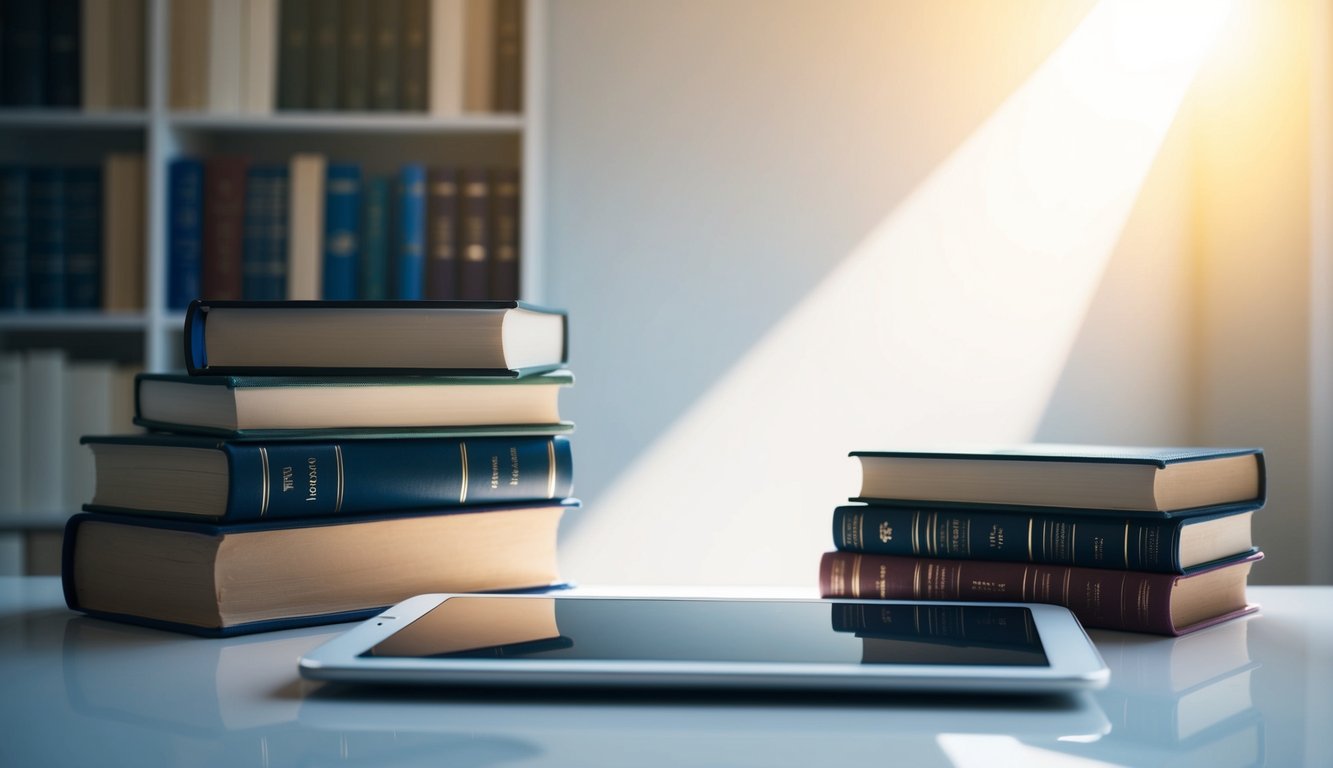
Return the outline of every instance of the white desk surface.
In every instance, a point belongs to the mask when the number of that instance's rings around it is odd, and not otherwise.
[[[1114,674],[1108,690],[1079,697],[1031,700],[975,697],[766,695],[753,697],[706,695],[634,696],[365,689],[301,682],[295,669],[298,656],[348,625],[280,632],[225,640],[207,640],[94,620],[65,610],[56,578],[0,578],[0,766],[466,766],[777,765],[996,766],[1333,766],[1333,587],[1252,587],[1251,599],[1264,605],[1261,614],[1178,639],[1099,631],[1091,632]]]

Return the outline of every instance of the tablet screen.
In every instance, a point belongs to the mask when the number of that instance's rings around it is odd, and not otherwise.
[[[550,660],[906,664],[929,665],[1050,666],[1031,613],[1027,608],[847,602],[650,599],[510,599],[480,596],[452,597],[360,655],[364,657],[430,658],[517,658]]]

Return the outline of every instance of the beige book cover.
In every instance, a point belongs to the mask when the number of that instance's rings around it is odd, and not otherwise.
[[[324,188],[327,160],[322,154],[297,154],[290,160],[287,298],[291,300],[319,300],[322,293],[322,246],[324,223]]]
[[[465,0],[465,22],[463,107],[466,112],[490,113],[494,111],[495,79],[495,53],[494,49],[496,8],[495,0]]]
[[[137,154],[110,154],[104,160],[103,277],[103,309],[111,311],[138,311],[144,309],[145,192],[143,155]]]

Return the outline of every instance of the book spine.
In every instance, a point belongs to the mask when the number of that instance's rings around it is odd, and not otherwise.
[[[325,204],[324,189],[327,160],[323,155],[306,153],[292,156],[289,166],[287,249],[287,300],[317,300],[323,284],[322,272],[323,258],[322,240],[324,229],[323,217]]]
[[[113,5],[111,46],[112,68],[110,84],[111,107],[121,109],[143,109],[146,105],[147,80],[145,35],[148,17],[146,0],[109,0]]]
[[[208,109],[213,112],[234,113],[241,111],[243,100],[242,90],[245,77],[245,44],[246,22],[243,16],[244,5],[241,0],[216,1],[210,3],[207,78]]]
[[[400,172],[396,221],[398,233],[394,263],[395,298],[401,300],[416,300],[424,297],[425,203],[426,172],[424,166],[417,164],[403,166]]]
[[[821,596],[869,599],[944,600],[995,602],[1032,602],[1056,604],[1068,608],[1086,627],[1175,635],[1170,616],[1171,594],[1177,575],[1065,566],[962,560],[954,561],[845,552],[824,553],[820,566]]]
[[[168,309],[184,310],[192,300],[200,295],[203,236],[204,165],[199,159],[182,157],[171,161],[168,173]]]
[[[242,293],[247,300],[281,300],[285,297],[287,280],[286,247],[288,172],[285,166],[258,166],[250,169],[248,174],[245,207],[243,271]]]
[[[245,80],[243,84],[243,109],[252,114],[268,114],[273,111],[275,102],[278,9],[276,0],[245,0],[245,40],[247,52],[242,62],[245,73]]]
[[[105,110],[112,106],[111,82],[114,57],[112,47],[113,32],[112,27],[113,9],[110,2],[85,2],[81,8],[80,52],[81,64],[81,106],[85,111]],[[172,19],[179,13],[173,4]],[[176,82],[177,76],[173,71],[172,83]]]
[[[313,35],[310,64],[311,108],[317,110],[337,110],[339,101],[341,56],[339,51],[341,39],[340,30],[341,4],[332,0],[319,0],[311,5],[311,19]]]
[[[358,164],[328,164],[326,180],[323,283],[322,297],[326,300],[357,300],[357,271],[360,249],[359,237],[361,184],[361,173]]]
[[[278,106],[284,110],[302,110],[310,108],[310,60],[311,40],[310,9],[311,0],[280,0],[279,17],[279,33]]]
[[[834,545],[838,550],[875,554],[1055,564],[1165,573],[1180,573],[1178,553],[1182,520],[1130,519],[1090,515],[1005,513],[977,510],[875,506],[846,506],[835,509],[833,520]]]
[[[342,78],[339,104],[341,109],[351,111],[367,111],[370,106],[370,23],[371,5],[370,0],[342,0],[341,41]]]
[[[47,106],[75,108],[81,105],[80,75],[81,71],[79,41],[81,0],[50,0],[48,5],[49,27],[46,52],[48,77],[46,92],[46,102]]]
[[[71,309],[97,309],[101,307],[102,265],[102,175],[100,167],[80,167],[66,170],[66,237],[67,271],[65,305]]]
[[[361,260],[359,267],[358,294],[362,300],[386,300],[389,296],[389,213],[391,194],[391,182],[387,177],[375,176],[366,178],[362,222]]]
[[[65,305],[66,263],[64,171],[57,168],[39,168],[33,170],[30,179],[28,208],[29,220],[28,299],[32,309],[62,309]]]
[[[463,100],[464,111],[489,114],[495,110],[495,0],[465,0],[465,38]]]
[[[522,0],[496,0],[495,49],[495,111],[516,113],[522,111],[522,59],[523,37]]]
[[[201,110],[208,105],[208,21],[211,10],[200,2],[173,2],[168,5],[169,21],[170,68],[168,102],[174,110]],[[95,78],[105,78],[104,74],[93,71],[85,64],[84,72]],[[85,32],[85,41],[98,34],[94,29]],[[104,91],[106,87],[99,85],[97,90]]]
[[[335,443],[232,443],[227,445],[231,477],[225,523],[264,519],[322,518],[398,510],[481,505],[566,498],[572,491],[572,456],[567,438],[545,436],[447,440],[351,440]]]
[[[459,187],[457,170],[450,168],[433,168],[429,170],[428,185],[428,216],[426,297],[432,299],[454,299],[459,297],[458,289],[457,228],[459,214]]]
[[[0,309],[9,310],[25,309],[28,305],[27,289],[28,235],[28,198],[29,174],[26,169],[10,167],[0,170]]]
[[[65,351],[57,349],[40,349],[26,351],[23,364],[24,409],[22,509],[26,512],[42,514],[54,518],[66,514],[64,490],[65,428],[65,370],[67,365]]]
[[[490,278],[491,247],[490,238],[490,184],[487,172],[483,169],[470,169],[464,172],[462,182],[462,224],[460,233],[459,286],[460,297],[466,300],[479,300],[488,298]]]
[[[465,40],[464,33],[465,25],[464,0],[430,0],[430,30],[428,42],[428,66],[429,110],[433,115],[442,116],[457,115],[463,111],[463,91]]]
[[[208,158],[205,165],[205,188],[203,234],[204,239],[202,281],[202,296],[212,300],[235,300],[243,297],[243,273],[242,269],[246,187],[248,162],[244,157],[220,157]]]
[[[493,188],[492,251],[490,297],[497,299],[517,299],[520,294],[520,183],[518,170],[513,168],[496,171]]]
[[[1008,607],[959,606],[947,605],[834,603],[832,607],[831,623],[834,631],[854,634],[863,638],[939,639],[964,641],[984,639],[985,645],[1029,647],[1041,643],[1030,613],[1020,608]]]
[[[104,189],[102,297],[103,309],[117,311],[136,311],[144,308],[145,198],[145,166],[143,154],[113,153],[106,156],[103,166]]]
[[[0,430],[0,455],[8,458],[0,463],[0,518],[21,516],[22,510],[22,489],[24,473],[24,438],[26,431],[23,355],[16,352],[0,352],[0,423],[6,426]]]
[[[428,101],[427,86],[428,53],[427,44],[427,33],[429,26],[429,0],[402,0],[402,31],[400,85],[400,108],[407,111],[420,112],[426,110]]]
[[[3,19],[3,30],[0,34],[0,43],[3,47],[3,103],[7,106],[33,107],[42,106],[45,100],[47,73],[46,41],[47,37],[48,7],[47,2],[33,2],[29,0],[6,0],[0,8]]]
[[[375,110],[390,111],[398,109],[400,105],[399,86],[399,70],[401,30],[401,0],[377,0],[372,11],[371,66],[371,108]]]

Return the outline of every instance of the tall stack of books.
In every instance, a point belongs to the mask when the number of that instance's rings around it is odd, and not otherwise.
[[[1010,451],[936,452],[853,452],[862,464],[862,488],[853,505],[837,507],[832,520],[835,550],[821,560],[820,586],[823,597],[1040,602],[1067,606],[1086,626],[1178,636],[1254,610],[1244,594],[1251,567],[1263,555],[1253,544],[1252,519],[1266,499],[1264,461],[1261,449],[1034,446]]]
[[[210,636],[358,619],[417,593],[534,589],[557,585],[556,534],[562,514],[578,503],[572,499],[571,425],[558,417],[557,391],[568,385],[565,313],[514,302],[194,302],[187,313],[184,332],[188,374],[142,374],[136,378],[135,422],[154,431],[132,436],[86,436],[97,466],[94,497],[65,527],[64,588],[69,607],[95,615]]]

